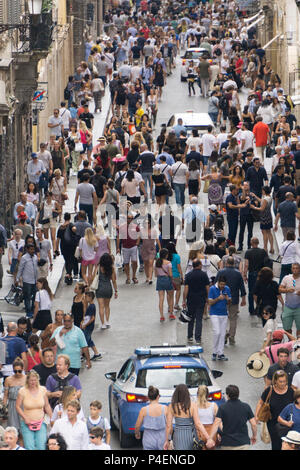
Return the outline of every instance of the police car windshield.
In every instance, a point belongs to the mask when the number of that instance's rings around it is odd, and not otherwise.
[[[185,59],[191,59],[195,60],[199,59],[199,57],[203,55],[203,51],[187,51],[185,55]]]
[[[158,389],[172,389],[179,384],[186,384],[190,388],[195,388],[201,385],[211,386],[212,384],[206,369],[202,368],[173,368],[151,369],[141,369],[138,373],[136,387],[141,388],[147,388],[151,385],[155,384]]]

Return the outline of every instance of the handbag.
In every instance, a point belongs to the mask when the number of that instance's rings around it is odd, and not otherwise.
[[[75,152],[80,152],[80,153],[84,151],[84,148],[82,142],[79,142],[75,143]]]
[[[54,211],[53,209],[52,214],[53,219],[55,219],[59,216],[59,212],[55,210]]]
[[[261,439],[265,444],[269,444],[271,441],[270,435],[267,427],[267,423],[264,422],[262,426],[261,435]]]
[[[50,219],[48,218],[44,219],[44,204],[43,204],[39,212],[39,214],[38,223],[42,225],[50,223]]]
[[[98,269],[94,278],[90,286],[90,289],[94,291],[96,291],[98,289],[99,277],[99,269]]]
[[[75,250],[74,257],[78,260],[80,257],[80,249],[78,245]]]
[[[30,430],[31,431],[38,431],[40,430],[42,425],[44,421],[44,418],[38,421],[34,421],[29,424],[28,427]]]
[[[270,386],[270,390],[267,397],[265,402],[262,405],[257,415],[257,419],[262,422],[266,423],[271,419],[270,404],[269,405],[271,395],[272,393],[272,386]]]
[[[193,439],[192,450],[203,450],[205,446],[205,442],[200,438],[198,438],[195,428],[193,430]]]
[[[208,193],[209,185],[210,185],[210,181],[207,179],[206,179],[204,184],[203,193]]]

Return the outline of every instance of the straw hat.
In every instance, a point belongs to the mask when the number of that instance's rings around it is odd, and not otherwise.
[[[299,445],[300,445],[300,433],[296,431],[289,431],[286,436],[281,438],[283,441],[294,444]]]
[[[270,361],[268,357],[265,353],[261,354],[258,352],[251,354],[246,363],[246,369],[249,375],[254,378],[260,378],[264,377],[267,373],[270,366]]]

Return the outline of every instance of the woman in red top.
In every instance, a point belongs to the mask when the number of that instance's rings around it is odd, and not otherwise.
[[[31,370],[34,366],[39,365],[42,361],[42,354],[39,347],[38,342],[39,344],[39,338],[37,335],[33,334],[29,337],[28,343],[29,341],[29,348],[26,354],[27,356],[27,364],[28,362],[27,368],[27,372]]]

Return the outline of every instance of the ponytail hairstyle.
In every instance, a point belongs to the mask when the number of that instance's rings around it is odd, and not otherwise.
[[[167,259],[169,254],[169,253],[168,249],[164,248],[162,249],[161,249],[159,253],[159,257],[157,258],[155,266],[158,268],[161,268],[163,264],[163,259]]]
[[[39,344],[39,336],[35,334],[31,334],[33,335],[30,335],[29,340],[28,338],[29,347],[32,347],[34,351],[38,352],[40,351]]]

